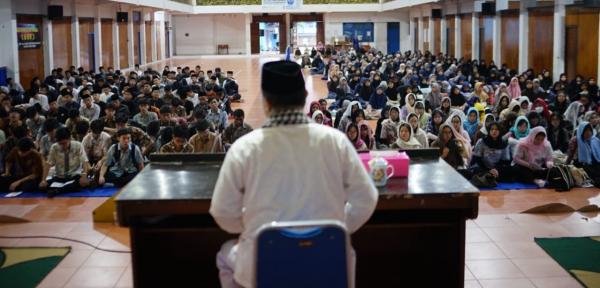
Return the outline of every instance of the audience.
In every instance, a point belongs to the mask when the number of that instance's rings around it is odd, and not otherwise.
[[[441,158],[478,186],[493,187],[498,182],[514,181],[533,182],[543,187],[547,171],[554,166],[554,158],[561,154],[571,163],[584,168],[592,178],[599,178],[599,141],[600,118],[598,114],[600,95],[594,78],[577,77],[572,80],[562,73],[559,81],[552,83],[550,71],[544,70],[537,75],[530,69],[520,74],[504,65],[500,67],[480,61],[410,51],[386,55],[374,49],[367,51],[343,50],[336,51],[326,48],[297,58],[326,81],[328,94],[310,104],[307,116],[315,122],[335,128],[345,133],[357,150],[439,148]],[[4,190],[47,190],[49,196],[91,185],[110,183],[120,187],[130,181],[141,169],[151,153],[218,153],[227,151],[231,145],[253,129],[246,123],[244,110],[232,108],[232,103],[241,101],[240,88],[231,70],[224,75],[219,67],[205,72],[199,66],[192,70],[188,67],[166,68],[162,71],[136,69],[127,73],[102,66],[99,73],[74,69],[54,69],[46,80],[34,79],[27,91],[12,79],[0,92],[0,139],[3,174],[0,183]],[[41,156],[43,170],[28,160]]]

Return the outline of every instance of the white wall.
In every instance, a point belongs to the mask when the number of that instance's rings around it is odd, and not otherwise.
[[[12,8],[11,1],[7,0],[3,1],[0,1],[0,40],[0,52],[0,67],[6,66],[8,69],[8,73],[7,77],[14,77],[18,82],[18,52],[17,47],[16,22]]]
[[[229,54],[246,54],[246,19],[244,14],[212,14],[210,15],[173,15],[173,24],[175,55],[212,55],[217,54],[217,44],[225,44],[229,45]]]
[[[325,28],[325,40],[326,44],[332,44],[334,38],[343,39],[343,23],[348,22],[374,22],[374,42],[368,44],[371,46],[386,53],[387,51],[387,22],[400,22],[400,47],[403,51],[410,46],[408,33],[409,17],[408,9],[402,9],[400,10],[381,12],[347,13],[330,13],[324,14]]]

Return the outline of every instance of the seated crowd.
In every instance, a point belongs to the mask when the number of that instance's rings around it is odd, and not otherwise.
[[[331,126],[345,132],[358,151],[397,149],[439,148],[440,156],[465,177],[480,187],[495,187],[498,182],[512,182],[535,183],[541,187],[545,186],[548,172],[558,161],[584,169],[596,185],[600,185],[600,139],[597,135],[600,125],[599,109],[600,99],[598,86],[594,78],[583,79],[580,75],[570,81],[564,73],[555,84],[548,69],[537,74],[531,69],[519,74],[505,65],[499,66],[491,62],[452,58],[447,56],[409,52],[386,55],[375,50],[357,52],[352,49],[348,51],[327,51],[325,56],[323,73],[327,82],[328,96],[311,104],[307,115],[317,122]],[[379,119],[372,126],[366,119]]]
[[[177,67],[177,72],[165,67],[162,73],[149,69],[142,72],[137,65],[135,70],[125,74],[110,68],[101,67],[97,73],[73,67],[67,70],[56,69],[45,79],[33,78],[29,91],[9,78],[8,85],[0,88],[0,192],[47,190],[49,198],[61,192],[77,191],[84,187],[95,187],[110,183],[118,187],[127,184],[143,167],[151,153],[214,153],[226,151],[233,142],[253,129],[244,122],[244,110],[232,110],[231,103],[241,100],[239,88],[232,71],[222,72],[220,68],[204,72],[199,65],[194,69]]]

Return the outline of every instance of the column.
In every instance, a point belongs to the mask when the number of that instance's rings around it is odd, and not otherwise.
[[[43,21],[43,26],[44,32],[43,32],[45,39],[43,46],[44,48],[44,57],[45,71],[46,75],[50,75],[51,71],[54,67],[53,56],[53,34],[52,21],[45,17]],[[68,68],[67,66],[62,68]]]
[[[71,16],[72,24],[72,52],[72,65],[77,68],[81,66],[80,59],[80,39],[79,26],[78,15],[76,7],[76,2],[77,1],[73,0],[71,4],[72,8],[72,18]],[[69,67],[64,67],[67,68]]]
[[[119,47],[120,43],[119,38],[119,34],[118,23],[116,17],[113,17],[112,27],[112,31],[113,51],[113,67],[116,69],[114,70],[121,69],[120,64],[120,52]],[[116,16],[116,11],[112,14]]]
[[[523,72],[527,70],[529,66],[528,60],[529,50],[528,36],[529,32],[529,20],[528,11],[527,7],[521,6],[520,10],[519,19],[519,62],[518,73]]]
[[[477,12],[473,12],[472,17],[472,59],[477,60],[481,59],[480,58],[479,51],[479,16]]]
[[[411,51],[414,50],[415,46],[415,33],[414,28],[415,24],[413,19],[409,19],[409,46]]]
[[[246,55],[249,56],[251,55],[251,32],[252,14],[250,13],[245,13],[245,24],[246,22],[245,29],[245,39]],[[323,18],[324,22],[327,15],[327,13],[323,14],[324,20]]]
[[[447,21],[445,15],[444,15],[441,20],[440,23],[440,34],[441,32],[440,39],[440,49],[441,53],[446,54],[448,53],[447,44]]]
[[[433,17],[432,18],[430,14],[429,21],[428,34],[429,50],[432,52],[430,53],[435,53],[435,48],[434,50],[435,42],[434,40],[435,36],[435,28],[434,30],[435,23]]]
[[[287,41],[286,45],[286,49],[293,43],[293,39],[291,39],[292,35],[291,34],[291,28],[290,30],[291,24],[291,15],[288,13],[286,13],[285,16],[286,30],[285,28]],[[283,53],[281,54],[286,54],[286,51],[279,51]],[[292,57],[294,52],[295,51],[292,51]]]
[[[133,24],[134,26],[133,19],[133,10],[129,8],[129,13],[127,30],[129,42],[128,45],[128,55],[129,53],[128,62],[128,66],[130,67],[121,67],[122,71],[123,70],[127,68],[133,68],[136,63],[135,64],[134,53],[134,40],[135,42]]]
[[[456,15],[455,16],[455,34],[454,32],[455,38],[455,56],[458,60],[459,59],[463,56],[462,53],[462,45],[461,24],[461,18],[459,14],[458,14]]]
[[[492,30],[493,36],[493,59],[496,65],[499,67],[502,65],[501,52],[501,29],[502,21],[501,16],[499,10],[494,17],[494,18]]]
[[[0,52],[0,66],[6,66],[8,70],[8,77],[14,78],[16,82],[19,82],[19,70],[18,45],[16,28],[16,19],[15,8],[12,1],[0,1],[0,28],[0,40]]]
[[[424,17],[420,16],[418,18],[418,30],[419,40],[417,44],[418,45],[418,49],[422,52],[424,52],[424,44],[425,40],[424,35],[424,23],[423,18]]]
[[[566,9],[564,3],[556,2],[554,10],[554,25],[553,33],[554,37],[553,54],[553,75],[554,81],[558,81],[561,73],[565,73],[565,51],[564,47],[565,41],[565,23]]]
[[[95,56],[94,54],[95,59],[94,64],[95,62],[95,67],[92,67],[97,71],[98,71],[100,66],[102,66],[103,61],[102,56],[102,21],[100,11],[100,6],[96,6],[96,13],[94,21],[94,46]]]
[[[154,10],[151,14],[151,35],[152,55],[152,62],[156,62],[158,60],[157,43],[157,36],[156,38],[157,30],[157,24]]]
[[[143,10],[141,13],[140,26],[140,54],[139,63],[142,65],[148,64],[146,62],[146,55],[147,51],[146,42],[146,37],[145,26],[146,28],[145,22],[146,18],[146,14]]]
[[[165,41],[167,41],[166,45],[168,45],[169,49],[169,54],[165,57],[170,58],[172,58],[174,54],[173,39],[174,36],[172,35],[174,34],[172,29],[173,25],[173,20],[171,14],[169,14],[166,16],[168,20],[169,18],[169,28],[168,26],[169,31],[168,35],[169,35],[168,39],[165,39]]]

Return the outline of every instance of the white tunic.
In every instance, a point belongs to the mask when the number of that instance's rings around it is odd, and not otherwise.
[[[349,232],[354,232],[368,220],[375,209],[378,193],[352,145],[345,135],[337,130],[326,126],[311,123],[299,125],[282,126],[255,130],[239,139],[233,144],[227,154],[219,175],[211,205],[210,212],[220,227],[229,233],[241,233],[239,241],[234,277],[237,283],[246,287],[252,287],[254,255],[254,234],[261,225],[274,221],[287,221],[329,219],[338,220],[345,223]]]

